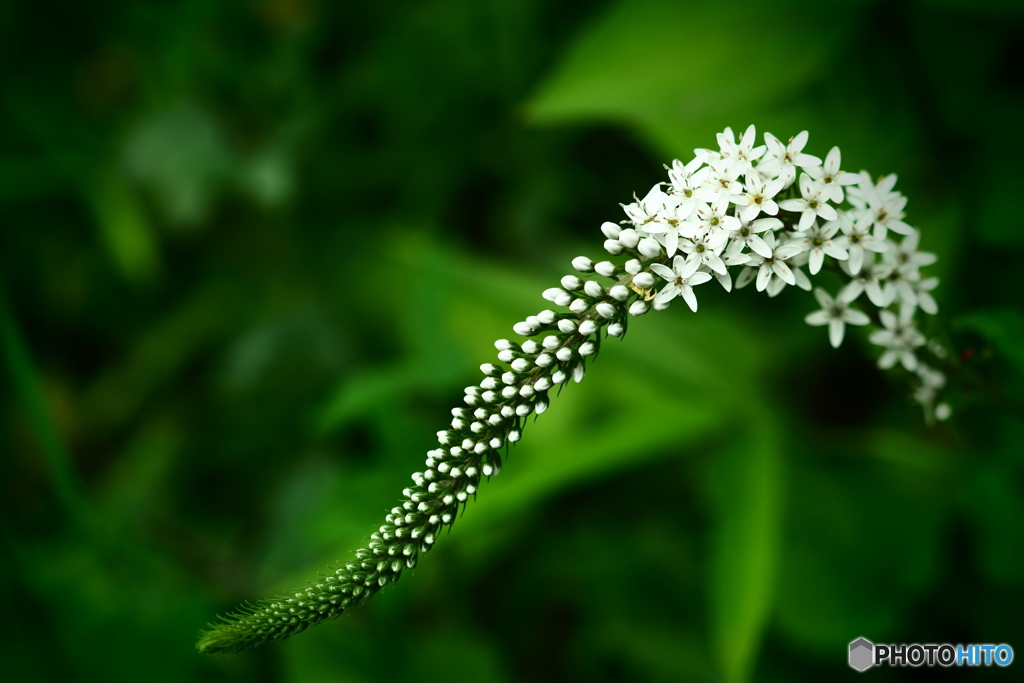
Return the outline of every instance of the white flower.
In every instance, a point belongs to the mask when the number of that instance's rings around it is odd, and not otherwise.
[[[812,275],[817,274],[822,267],[825,254],[839,260],[848,260],[848,254],[846,249],[832,241],[839,229],[839,221],[831,221],[820,227],[814,221],[806,230],[794,233],[792,237],[794,241],[802,242],[804,251],[808,253],[809,270]]]
[[[890,311],[882,310],[879,314],[885,329],[873,331],[869,337],[870,342],[886,347],[878,362],[879,368],[886,369],[893,367],[898,361],[909,371],[915,371],[918,363],[913,349],[925,344],[926,340],[914,327],[913,322],[914,307],[903,305],[898,316]]]
[[[669,256],[673,256],[678,247],[678,241],[680,237],[692,237],[696,235],[698,227],[697,223],[688,221],[696,208],[703,203],[695,201],[676,202],[671,205],[666,206],[660,213],[657,220],[646,224],[637,229],[644,233],[652,235],[656,239],[664,246]]]
[[[780,208],[784,210],[802,213],[798,229],[804,230],[818,217],[827,221],[837,219],[837,212],[828,202],[828,193],[825,187],[821,182],[813,180],[810,176],[805,173],[800,175],[800,184],[801,198],[785,200],[779,203]]]
[[[834,299],[821,288],[815,288],[814,293],[822,309],[809,314],[805,318],[806,323],[813,326],[828,325],[830,343],[835,348],[839,347],[844,336],[845,324],[858,325],[866,325],[870,323],[869,317],[861,311],[849,308],[849,301],[845,299],[841,293]]]
[[[704,204],[698,207],[695,213],[695,217],[699,224],[697,235],[699,236],[703,233],[709,231],[723,229],[727,231],[732,231],[738,229],[740,225],[739,219],[728,214],[730,203],[728,195],[721,195],[712,204]]]
[[[723,253],[719,254],[721,259],[727,268],[724,273],[719,273],[712,271],[711,274],[723,287],[727,292],[732,290],[732,278],[729,272],[728,267],[746,264],[750,259],[750,254],[743,252],[744,242],[737,240],[731,240]]]
[[[839,147],[833,147],[828,154],[823,164],[817,167],[808,168],[807,172],[813,179],[822,183],[830,200],[840,204],[844,199],[843,185],[857,184],[861,179],[859,175],[846,172],[839,170],[841,155]]]
[[[657,263],[651,264],[651,270],[669,283],[660,290],[654,299],[654,306],[663,307],[678,295],[682,296],[692,311],[697,312],[697,301],[692,288],[711,279],[710,275],[705,272],[698,272],[699,261],[687,262],[683,256],[677,254],[673,260],[673,268],[671,269],[662,264]]]
[[[875,230],[874,234],[877,239],[885,239],[888,230],[904,235],[909,235],[913,233],[914,229],[902,220],[905,216],[903,211],[907,202],[906,197],[900,195],[875,209],[873,222]]]
[[[787,265],[793,274],[796,286],[806,291],[810,291],[813,287],[808,277],[798,266],[787,263]],[[789,283],[782,279],[773,275],[770,279],[765,290],[770,298],[777,296]]]
[[[673,193],[682,197],[684,201],[694,199],[709,201],[713,200],[715,193],[705,186],[711,172],[710,168],[704,165],[702,159],[696,158],[684,166],[678,159],[673,161],[672,167],[669,171],[670,184]]]
[[[936,262],[937,257],[934,253],[917,251],[920,235],[919,231],[915,230],[909,234],[898,244],[892,241],[887,241],[887,249],[884,255],[885,261],[909,275],[916,272],[919,267],[927,266]]]
[[[857,185],[849,187],[849,200],[852,205],[863,210],[870,218],[876,239],[885,240],[888,230],[905,235],[911,235],[915,230],[902,220],[904,216],[903,210],[907,202],[906,198],[898,192],[892,190],[897,180],[896,173],[881,178],[877,184],[872,184],[870,177],[866,172],[860,172]]]
[[[771,249],[758,234],[767,231],[780,228],[784,225],[780,219],[769,217],[757,219],[751,222],[743,222],[735,229],[730,232],[730,237],[734,240],[745,244],[755,253],[765,257],[771,256]]]
[[[730,159],[712,159],[707,162],[710,170],[705,189],[716,197],[740,194],[744,188],[738,178],[745,172],[742,164]]]
[[[881,253],[887,251],[887,245],[882,241],[878,240],[869,232],[870,226],[870,221],[857,221],[847,212],[841,212],[838,217],[839,226],[847,239],[844,241],[835,240],[837,244],[848,251],[849,274],[857,274],[865,261],[865,250],[877,253]]]
[[[912,280],[908,282],[913,290],[916,300],[918,306],[927,313],[933,315],[938,312],[938,306],[930,291],[936,287],[939,283],[939,279],[934,277],[921,280]]]
[[[749,222],[755,219],[761,212],[773,216],[778,213],[779,207],[773,198],[783,189],[785,182],[780,178],[770,179],[761,177],[755,168],[746,172],[746,191],[739,195],[734,195],[729,198],[738,207],[738,216],[741,221]]]
[[[776,246],[774,233],[767,233],[764,238],[764,242],[771,252],[768,256],[759,255],[753,258],[750,265],[758,267],[758,272],[756,278],[756,291],[764,291],[774,275],[787,284],[794,285],[798,284],[793,271],[783,262],[787,259],[799,254],[801,250],[799,246],[792,244]]]
[[[857,176],[858,182],[850,186],[846,193],[847,199],[854,207],[862,209],[867,208],[877,208],[900,196],[898,192],[894,192],[893,188],[897,180],[897,174],[891,174],[880,178],[877,184],[872,183],[870,174],[862,170]]]
[[[685,240],[681,248],[688,254],[686,258],[687,263],[695,261],[706,266],[718,274],[726,274],[726,265],[717,253],[725,244],[728,238],[728,232],[722,229],[715,228],[709,230],[697,238]]]
[[[641,201],[634,197],[634,202],[628,205],[622,205],[625,212],[630,221],[638,227],[643,227],[652,222],[658,221],[669,205],[675,206],[679,200],[664,192],[661,187],[662,183],[657,183]]]
[[[859,272],[854,274],[848,262],[841,262],[840,266],[851,278],[842,291],[842,295],[851,302],[857,299],[865,291],[869,299],[874,305],[880,308],[884,308],[891,304],[895,296],[894,287],[887,281],[892,269],[885,264],[877,263],[873,258],[863,264]]]
[[[734,139],[733,132],[729,126],[724,132],[716,135],[720,148],[720,158],[735,162],[739,167],[739,173],[744,174],[751,168],[751,164],[762,156],[767,149],[764,145],[754,148],[753,145],[756,141],[756,130],[754,125],[750,125],[744,133],[740,134],[738,144]]]
[[[821,158],[801,152],[808,141],[808,131],[802,131],[797,136],[790,138],[788,144],[784,145],[779,139],[769,133],[765,133],[764,138],[769,151],[758,164],[759,171],[775,175],[784,180],[784,187],[789,187],[796,180],[798,167],[805,169],[812,168],[821,164]]]

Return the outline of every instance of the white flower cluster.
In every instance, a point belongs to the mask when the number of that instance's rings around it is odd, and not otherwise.
[[[450,427],[437,433],[439,445],[428,453],[425,470],[412,475],[413,484],[353,560],[295,594],[248,605],[204,633],[198,647],[205,652],[235,652],[294,634],[357,605],[417,565],[419,556],[432,548],[443,527],[453,525],[460,507],[477,492],[481,479],[499,473],[504,448],[520,439],[526,418],[547,410],[550,390],[583,378],[587,360],[598,353],[603,335],[623,337],[630,317],[668,307],[678,296],[694,311],[698,310],[695,288],[715,278],[727,291],[752,283],[773,297],[789,286],[812,290],[810,278],[828,265],[844,284],[835,297],[820,288],[813,291],[821,308],[805,318],[810,325],[827,325],[832,346],[840,346],[847,325],[876,325],[868,340],[884,348],[878,363],[883,369],[899,364],[919,377],[914,396],[924,407],[929,420],[949,416],[949,407],[937,401],[946,377],[920,361],[922,351],[941,356],[941,349],[914,327],[917,310],[934,315],[938,308],[930,292],[939,282],[920,273],[936,256],[917,250],[919,234],[903,220],[906,200],[894,190],[894,174],[873,182],[868,174],[841,171],[839,149],[833,148],[823,160],[802,152],[808,137],[806,131],[784,143],[768,133],[758,147],[753,125],[736,139],[730,128],[718,135],[719,150],[701,149],[690,163],[673,162],[667,183],[658,183],[643,197],[624,207],[627,227],[604,222],[605,248],[614,260],[573,259],[572,265],[579,275],[568,275],[542,296],[554,306],[515,324],[512,330],[526,341],[497,340],[497,362],[482,365],[483,380],[465,389],[464,406],[454,409]]]
[[[934,315],[939,308],[931,294],[939,280],[923,276],[920,269],[935,262],[935,254],[918,251],[919,233],[904,221],[906,198],[894,190],[896,175],[885,176],[875,183],[867,172],[849,173],[840,169],[841,151],[834,146],[823,160],[803,152],[809,135],[805,130],[785,143],[767,132],[759,146],[753,125],[737,138],[729,127],[718,135],[719,149],[695,149],[695,158],[685,165],[676,159],[668,170],[669,182],[656,184],[644,197],[624,206],[627,228],[605,223],[606,250],[613,254],[625,253],[640,260],[639,277],[649,272],[664,282],[650,298],[655,309],[666,308],[678,295],[696,312],[695,287],[715,278],[727,291],[755,282],[757,290],[774,297],[789,285],[811,291],[811,278],[828,265],[846,283],[834,297],[820,287],[813,292],[821,308],[805,317],[809,325],[827,325],[831,344],[837,348],[843,340],[846,325],[877,325],[868,340],[884,348],[878,365],[886,369],[898,363],[918,376],[920,385],[915,394],[930,420],[949,416],[949,406],[935,403],[944,379],[942,373],[924,364],[918,356],[928,341],[914,325],[917,310]],[[646,290],[647,280],[633,285]],[[869,312],[852,307],[856,302]],[[929,351],[942,351],[931,343]]]

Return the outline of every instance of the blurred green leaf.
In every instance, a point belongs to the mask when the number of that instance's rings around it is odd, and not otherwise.
[[[783,633],[804,648],[827,654],[837,651],[859,635],[873,634],[880,639],[896,632],[908,616],[907,607],[928,590],[943,570],[942,530],[951,500],[948,490],[950,470],[925,470],[908,459],[895,460],[888,456],[869,466],[862,456],[850,459],[824,458],[816,450],[800,449],[790,490],[804,493],[791,498],[787,512],[787,546],[781,559],[777,617]],[[851,442],[851,455],[874,449],[858,440]],[[889,449],[892,440],[883,439],[881,449]]]
[[[979,564],[987,580],[996,585],[1008,588],[1024,574],[1024,556],[1017,552],[1007,552],[1008,548],[1024,548],[1024,527],[1019,523],[1024,517],[1024,505],[1020,494],[1022,479],[1020,471],[1010,474],[1002,463],[982,463],[977,466],[964,484],[962,493],[964,505],[972,523],[972,538],[977,547]]]
[[[807,13],[803,3],[740,3],[733,16],[725,16],[719,6],[681,3],[670,0],[622,0],[583,34],[525,107],[528,121],[545,124],[592,119],[626,123],[656,148],[679,154],[698,145],[731,122],[733,126],[763,121],[765,112],[784,105],[812,80],[823,75],[831,57],[849,40],[854,11],[850,4],[824,4]],[[794,17],[799,16],[799,49],[783,37],[795,34]],[[732,121],[737,112],[743,112],[743,121]]]
[[[724,681],[738,683],[750,680],[761,642],[775,598],[779,555],[781,551],[781,509],[783,490],[783,458],[779,429],[773,422],[777,417],[755,404],[742,423],[745,428],[712,466],[715,494],[713,548],[709,571],[710,590],[712,602],[712,634],[718,666]]]

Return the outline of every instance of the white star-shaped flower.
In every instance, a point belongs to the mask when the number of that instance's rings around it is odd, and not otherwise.
[[[872,258],[864,262],[857,274],[853,273],[848,261],[840,262],[840,268],[851,278],[842,291],[843,297],[852,302],[858,298],[862,292],[866,293],[870,301],[879,308],[884,308],[890,305],[895,297],[895,290],[888,279],[892,269],[883,263],[877,263],[874,256]]]
[[[938,312],[938,305],[934,298],[930,293],[939,283],[939,279],[934,277],[918,280],[914,280],[910,281],[910,285],[913,289],[918,306],[927,313],[933,315]]]
[[[795,182],[797,175],[797,168],[807,169],[816,167],[822,163],[820,158],[801,152],[808,141],[808,131],[802,131],[797,136],[790,138],[788,144],[784,144],[777,138],[769,133],[765,133],[764,137],[768,150],[759,163],[757,169],[763,173],[772,174],[784,180],[784,187],[788,187]]]
[[[847,189],[846,196],[851,205],[857,208],[877,208],[900,196],[899,192],[893,191],[897,178],[896,173],[881,177],[876,185],[866,171],[862,171],[857,175],[858,181]]]
[[[711,169],[704,165],[702,158],[696,158],[684,166],[678,159],[673,161],[672,167],[669,171],[670,183],[674,194],[681,195],[687,199],[700,199],[706,201],[713,200],[715,193],[707,189],[706,183],[711,173]]]
[[[710,172],[705,183],[705,190],[717,198],[740,194],[743,190],[743,186],[739,179],[744,173],[743,165],[735,160],[723,158],[724,159],[712,159],[707,162]]]
[[[921,233],[915,230],[909,234],[898,244],[890,241],[887,250],[884,254],[885,260],[896,267],[909,272],[916,272],[917,268],[930,265],[937,261],[937,256],[930,252],[922,252],[917,250]]]
[[[739,228],[741,222],[736,217],[728,214],[730,203],[728,195],[721,195],[712,204],[704,204],[698,207],[694,215],[700,226],[698,230],[698,236],[708,231],[717,230],[733,231]]]
[[[688,263],[682,255],[675,255],[672,270],[663,264],[655,263],[651,265],[651,270],[669,283],[662,288],[655,297],[653,303],[656,308],[663,308],[675,297],[681,295],[692,311],[697,312],[697,301],[692,288],[711,279],[711,275],[705,272],[699,271],[700,262],[695,260]]]
[[[768,256],[759,255],[753,258],[749,265],[758,267],[758,272],[756,276],[756,291],[764,291],[774,275],[787,284],[796,285],[797,281],[793,271],[786,265],[785,260],[802,252],[800,246],[793,244],[787,244],[776,246],[774,234],[769,232],[764,236],[764,242],[771,252]]]
[[[883,310],[878,313],[885,329],[873,331],[869,337],[869,342],[886,347],[878,362],[879,368],[886,369],[893,367],[898,361],[909,371],[915,371],[918,364],[914,349],[925,344],[925,339],[921,333],[915,329],[913,323],[914,307],[903,305],[898,316],[889,310]]]
[[[716,134],[719,144],[721,158],[736,162],[739,166],[739,173],[745,173],[751,168],[751,164],[760,158],[766,150],[766,146],[753,147],[756,140],[756,127],[752,124],[741,134],[737,143],[734,137],[731,127],[727,127],[723,133]]]
[[[824,185],[818,181],[813,180],[810,176],[805,173],[800,176],[800,184],[801,198],[784,200],[778,204],[782,210],[801,213],[798,229],[804,230],[817,218],[827,221],[837,219],[837,212],[828,202],[829,195]]]
[[[793,233],[793,241],[802,242],[805,251],[808,255],[809,270],[812,275],[817,274],[822,267],[825,254],[839,260],[848,260],[847,250],[835,243],[833,239],[839,230],[839,221],[830,221],[819,227],[817,222],[813,222],[806,230]]]
[[[814,294],[822,309],[809,314],[804,318],[807,324],[815,326],[828,325],[830,343],[835,348],[839,347],[843,339],[846,324],[857,325],[866,325],[870,323],[869,317],[861,311],[849,308],[850,301],[846,300],[841,293],[834,299],[821,288],[816,288]]]
[[[731,195],[730,200],[737,205],[738,215],[741,221],[749,222],[755,219],[762,212],[774,217],[779,211],[779,205],[772,199],[783,189],[784,181],[780,178],[771,179],[762,177],[754,168],[746,173],[745,191],[738,195]]]
[[[743,252],[744,242],[737,240],[731,240],[725,249],[719,256],[727,268],[724,273],[719,273],[712,271],[711,274],[723,287],[728,293],[732,288],[732,277],[727,267],[742,265],[748,263],[751,257],[748,253]]]
[[[683,240],[681,247],[688,254],[686,258],[687,262],[695,261],[706,266],[713,271],[721,275],[726,273],[726,265],[718,253],[725,244],[728,238],[728,232],[720,228],[714,228],[692,239]]]
[[[836,240],[836,244],[848,251],[849,274],[858,274],[866,258],[865,251],[877,253],[884,253],[887,249],[887,245],[882,241],[876,239],[870,232],[870,218],[857,220],[848,212],[841,212],[838,217],[839,227],[846,237],[845,241]]]
[[[843,186],[855,184],[861,180],[859,174],[848,173],[840,170],[841,153],[838,147],[833,147],[827,155],[825,161],[820,166],[808,168],[807,172],[813,179],[822,183],[830,200],[840,204],[844,199]]]
[[[622,205],[624,211],[631,222],[639,228],[659,220],[662,213],[666,211],[668,206],[676,206],[680,200],[664,192],[662,188],[662,183],[658,183],[652,187],[642,200],[638,199],[634,196],[635,201],[627,205]]]
[[[752,251],[761,256],[766,257],[771,256],[771,249],[758,234],[783,227],[782,220],[771,217],[763,217],[750,222],[741,222],[739,226],[729,233],[734,242],[740,242],[748,246]]]
[[[703,206],[703,202],[695,201],[686,201],[678,202],[679,195],[672,195],[677,201],[664,207],[659,213],[657,219],[638,227],[638,231],[646,235],[653,236],[664,246],[668,255],[673,256],[677,249],[679,237],[692,237],[696,235],[699,227],[699,222],[688,220],[699,206]]]

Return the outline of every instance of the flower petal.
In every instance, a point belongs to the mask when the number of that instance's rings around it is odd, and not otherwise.
[[[773,260],[771,266],[772,271],[782,280],[791,285],[795,285],[796,281],[795,277],[790,269],[783,261]]]
[[[808,325],[817,326],[828,324],[830,320],[830,317],[827,312],[823,310],[815,311],[809,314],[805,317],[805,321]]]
[[[691,287],[683,285],[682,289],[682,296],[684,300],[693,312],[697,312],[697,301],[694,293]]]
[[[762,257],[769,258],[772,256],[772,250],[766,242],[761,237],[751,234],[746,237],[746,242],[753,251]]]
[[[650,265],[652,271],[664,279],[669,282],[674,282],[677,278],[676,273],[664,265],[659,263],[654,263]]]
[[[845,327],[842,320],[833,318],[829,322],[829,337],[831,345],[835,348],[839,347],[843,339]]]

